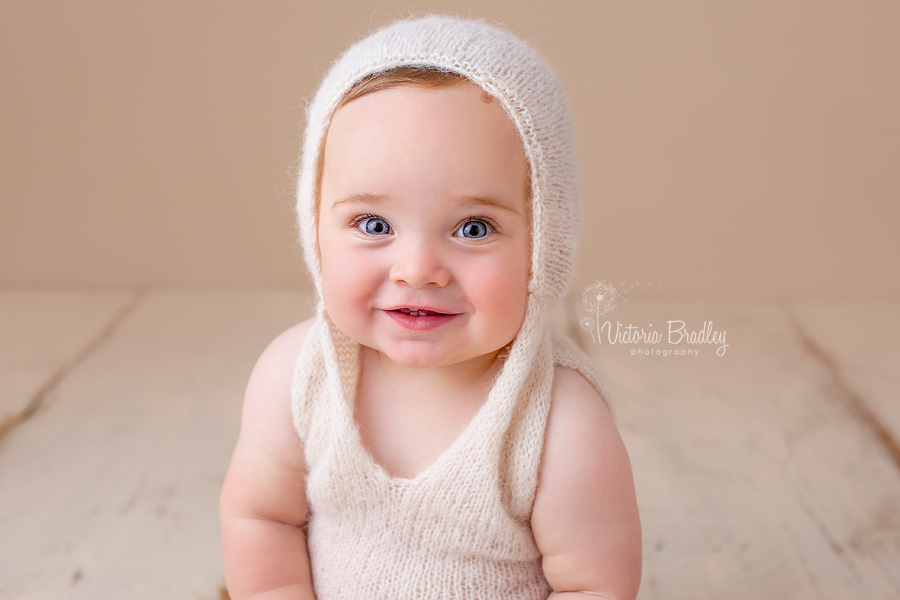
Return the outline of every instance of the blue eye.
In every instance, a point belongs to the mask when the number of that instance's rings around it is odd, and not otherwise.
[[[392,233],[390,226],[387,221],[379,217],[372,216],[361,219],[356,225],[359,229],[367,234],[377,236],[386,235]]]
[[[486,222],[481,220],[468,220],[456,231],[456,236],[471,239],[481,239],[494,232],[494,228]]]

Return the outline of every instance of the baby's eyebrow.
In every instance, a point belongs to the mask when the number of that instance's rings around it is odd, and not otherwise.
[[[514,208],[504,201],[488,196],[458,196],[452,198],[452,201],[464,207],[485,206],[490,206],[502,209],[520,215],[520,211]],[[355,193],[335,201],[332,205],[331,210],[336,210],[339,206],[347,204],[382,204],[390,201],[388,196],[378,194],[364,193]]]
[[[515,214],[520,214],[520,211],[513,207],[508,203],[492,197],[476,196],[463,196],[455,198],[455,200],[464,206],[491,206],[506,210]]]
[[[387,197],[383,195],[364,193],[356,193],[335,201],[331,206],[331,210],[335,210],[339,206],[345,204],[372,203],[383,203],[387,201]]]

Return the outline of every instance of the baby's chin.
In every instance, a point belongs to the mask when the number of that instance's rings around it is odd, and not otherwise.
[[[502,347],[483,354],[463,355],[437,348],[430,348],[428,343],[420,341],[416,342],[408,341],[401,344],[396,348],[373,347],[361,343],[361,356],[364,361],[376,361],[380,364],[389,368],[408,369],[420,371],[435,370],[457,371],[462,375],[467,372],[481,373],[491,368],[501,358],[505,358],[505,351],[507,346]]]

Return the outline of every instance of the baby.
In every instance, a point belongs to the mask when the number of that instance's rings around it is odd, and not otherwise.
[[[566,100],[551,69],[530,46],[506,32],[482,22],[435,16],[395,23],[352,46],[329,71],[309,108],[297,205],[304,256],[318,296],[317,316],[286,331],[264,351],[248,383],[240,435],[222,493],[221,512],[226,580],[232,599],[456,599],[635,598],[641,577],[641,533],[629,461],[588,361],[574,345],[547,325],[550,308],[565,290],[573,258],[579,208],[572,127]]]

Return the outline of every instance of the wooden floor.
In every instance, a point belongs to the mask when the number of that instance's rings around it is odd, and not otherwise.
[[[645,600],[796,599],[898,599],[900,590],[900,304],[813,305],[689,304],[639,302],[633,298],[602,319],[662,333],[659,343],[616,343],[574,325],[585,311],[570,305],[568,326],[606,374],[614,411],[633,463],[644,528],[644,575],[640,597]],[[110,292],[0,288],[0,600],[80,598],[219,599],[223,593],[217,511],[218,493],[238,430],[242,390],[255,358],[275,334],[309,314],[308,293],[298,290]],[[669,344],[667,321],[683,321],[688,332],[708,328],[725,335],[724,356],[716,355],[721,343]]]

